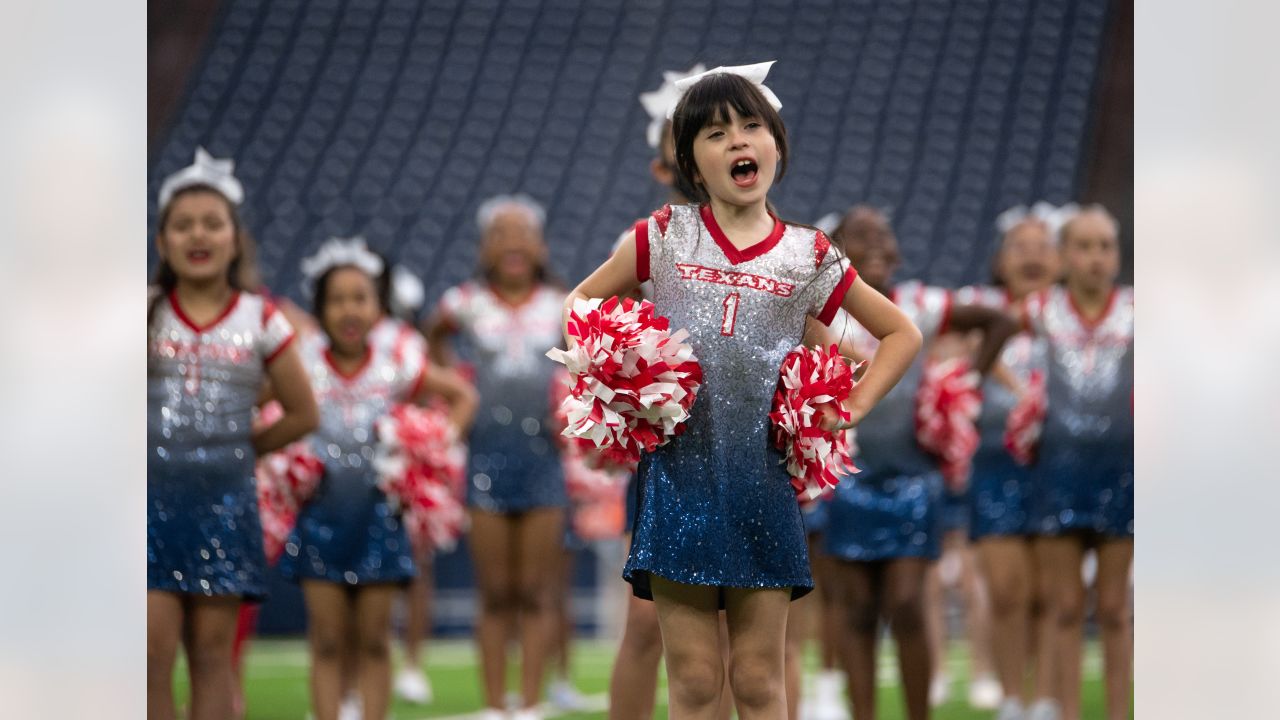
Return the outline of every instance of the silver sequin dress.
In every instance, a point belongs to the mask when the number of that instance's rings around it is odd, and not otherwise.
[[[637,278],[652,279],[654,303],[675,329],[686,328],[705,377],[683,434],[642,460],[633,543],[623,573],[638,597],[651,598],[650,573],[685,584],[747,588],[791,588],[795,598],[812,589],[804,526],[780,453],[769,444],[769,410],[783,359],[802,339],[808,314],[829,324],[857,273],[819,231],[777,222],[768,237],[741,251],[729,243],[706,205],[667,206],[636,226]]]
[[[922,351],[897,384],[881,400],[857,427],[858,454],[855,461],[861,472],[841,480],[828,507],[828,524],[825,536],[825,552],[840,559],[852,561],[878,561],[906,557],[936,558],[940,553],[943,482],[935,461],[917,443],[915,423],[915,400],[922,377],[925,356]],[[926,345],[945,330],[953,297],[949,291],[911,281],[895,286],[891,298],[921,331]],[[845,313],[835,330],[850,339],[861,357],[870,358],[879,344],[875,337]]]
[[[538,508],[567,506],[567,495],[551,417],[551,380],[557,365],[544,355],[547,349],[563,342],[561,323],[564,293],[548,285],[541,285],[518,307],[506,302],[482,282],[468,282],[445,291],[436,314],[457,331],[460,358],[473,366],[480,405],[470,433],[467,491],[468,506],[495,513],[515,513]]]
[[[1033,469],[1017,463],[1005,446],[1004,438],[1008,415],[1018,400],[1007,387],[989,375],[982,385],[982,405],[977,424],[981,441],[973,459],[969,485],[970,505],[970,538],[974,540],[996,536],[1019,536],[1029,533],[1031,505],[1037,485]],[[1024,331],[1009,338],[998,360],[1019,380],[1025,384],[1034,370],[1045,371],[1047,347],[1045,339]],[[957,302],[1010,312],[1013,305],[1006,289],[992,286],[972,286],[956,291]]]
[[[317,579],[350,585],[408,582],[416,573],[410,542],[398,512],[392,509],[384,492],[377,485],[378,477],[372,463],[376,441],[375,422],[397,403],[411,400],[425,379],[425,357],[419,352],[396,353],[396,344],[371,342],[364,363],[349,375],[336,368],[326,344],[319,338],[304,345],[303,356],[320,411],[320,425],[308,439],[314,453],[324,462],[324,474],[311,500],[301,509],[280,564],[282,574],[289,579]]]
[[[1134,533],[1134,454],[1133,383],[1134,297],[1132,287],[1115,287],[1102,316],[1092,323],[1081,315],[1066,288],[1055,286],[1026,300],[1026,315],[1032,330],[1048,339],[1047,417],[1042,435],[1037,466],[1042,482],[1032,513],[1033,531],[1051,536],[1071,531],[1090,531],[1113,537],[1132,537]]]
[[[173,295],[157,299],[149,330],[148,355],[148,476],[147,535],[148,589],[205,595],[227,595],[258,599],[266,594],[264,545],[255,492],[254,453],[251,442],[251,415],[265,378],[265,367],[287,347],[295,335],[287,320],[267,299],[239,291],[219,318],[200,327],[184,314]]]

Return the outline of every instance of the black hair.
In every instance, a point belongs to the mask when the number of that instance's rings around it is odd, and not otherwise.
[[[328,286],[333,275],[336,271],[346,269],[355,269],[365,273],[362,269],[355,265],[347,264],[339,264],[326,269],[315,281],[313,288],[313,305],[312,310],[314,316],[323,328],[323,310],[327,300]],[[388,274],[385,270],[380,276],[370,276],[371,281],[373,282],[376,300],[381,303],[382,287],[382,278]],[[384,312],[387,305],[382,305]]]
[[[262,286],[257,268],[254,242],[240,216],[236,205],[214,187],[204,184],[195,184],[178,190],[160,211],[157,226],[158,234],[163,235],[172,209],[177,199],[183,196],[200,192],[215,194],[224,201],[235,233],[237,252],[227,269],[227,283],[235,290],[256,291]],[[147,319],[150,326],[158,300],[168,295],[177,285],[178,277],[167,260],[161,256],[152,280],[153,296],[148,304]]]
[[[730,107],[741,117],[759,118],[765,124],[773,136],[779,153],[779,163],[775,181],[781,180],[785,173],[789,154],[785,126],[779,114],[755,85],[747,79],[735,74],[719,73],[702,78],[686,92],[677,105],[672,120],[675,145],[677,188],[691,200],[706,203],[709,199],[704,187],[695,180],[698,173],[693,154],[693,145],[698,133],[708,124],[714,122],[727,122]]]

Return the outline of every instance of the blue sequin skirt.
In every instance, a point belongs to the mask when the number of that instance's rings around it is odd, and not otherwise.
[[[247,600],[261,600],[267,593],[262,533],[256,497],[253,449],[247,444],[236,447],[196,450],[161,460],[153,447],[148,463],[147,546],[148,590],[211,596],[239,596]]]
[[[976,540],[993,536],[1018,536],[1028,534],[1030,529],[1030,509],[1035,486],[1033,473],[1028,467],[1020,465],[1002,447],[980,450],[974,459],[970,487],[970,538]]]
[[[540,508],[562,508],[568,505],[561,461],[550,440],[539,435],[532,437],[525,435],[519,427],[478,427],[472,432],[466,489],[467,506],[493,513],[517,513]]]
[[[747,462],[729,467],[711,467],[695,453],[680,452],[680,444],[689,439],[683,437],[645,457],[641,462],[637,518],[630,553],[622,574],[639,598],[652,599],[649,574],[691,585],[743,588],[790,588],[793,600],[813,590],[804,527],[795,495],[777,452],[768,448],[755,469]]]
[[[943,483],[940,475],[935,472],[923,475],[880,477],[858,475],[842,479],[828,508],[829,520],[824,544],[827,554],[848,561],[876,561],[913,557],[936,559],[940,555],[942,531],[941,503],[943,492]]]
[[[944,487],[941,503],[941,531],[945,534],[953,531],[966,530],[970,524],[969,506],[970,502],[970,492],[968,488],[960,492],[956,492]]]
[[[342,468],[329,464],[314,496],[299,513],[297,524],[286,544],[280,563],[281,574],[291,580],[316,579],[349,585],[392,583],[403,584],[410,582],[417,572],[409,539],[397,513],[393,512],[384,493],[378,489],[371,469]]]
[[[1132,446],[1118,447],[1110,443],[1092,447],[1070,442],[1055,443],[1048,436],[1042,444],[1037,470],[1041,484],[1032,509],[1032,529],[1036,534],[1055,535],[1077,531],[1093,532],[1108,537],[1134,537],[1134,459]]]

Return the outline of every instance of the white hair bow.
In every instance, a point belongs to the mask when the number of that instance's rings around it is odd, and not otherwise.
[[[302,261],[301,268],[304,275],[310,283],[314,283],[317,279],[333,268],[344,266],[354,266],[375,278],[381,275],[384,267],[382,259],[368,250],[364,238],[358,236],[347,239],[333,237],[329,239],[311,256]]]
[[[1038,201],[1030,207],[1019,205],[1009,208],[998,215],[995,221],[997,231],[1001,238],[1023,222],[1032,221],[1043,223],[1049,231],[1051,241],[1058,242],[1062,227],[1080,211],[1077,204],[1071,203],[1058,207],[1044,201]]]
[[[643,93],[638,97],[650,118],[650,122],[646,130],[646,139],[649,146],[655,149],[659,147],[663,128],[670,116],[670,112],[684,93],[675,86],[678,81],[704,73],[706,69],[702,63],[698,63],[685,72],[673,71],[663,71],[663,84],[654,91]]]
[[[425,304],[425,288],[421,280],[413,273],[401,265],[395,265],[392,269],[390,302],[392,306],[392,310],[396,315],[415,313]]]
[[[213,188],[222,194],[234,205],[239,205],[243,199],[243,187],[234,174],[234,161],[230,159],[216,159],[202,147],[196,147],[194,163],[166,177],[160,188],[158,198],[159,209],[165,208],[174,195],[181,190],[195,185],[205,185]]]
[[[731,74],[740,76],[752,82],[776,111],[782,108],[781,100],[763,83],[771,67],[777,61],[768,61],[751,65],[733,66],[723,66],[678,80],[674,83],[678,93],[674,101],[667,110],[667,119],[671,119],[679,101],[690,88],[703,78],[719,74]]]

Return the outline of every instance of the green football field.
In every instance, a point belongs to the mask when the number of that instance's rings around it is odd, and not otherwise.
[[[303,640],[255,639],[246,658],[245,683],[248,720],[304,720],[309,710],[307,680],[308,660]],[[430,706],[417,706],[395,701],[391,717],[400,720],[463,718],[481,708],[476,652],[471,640],[436,641],[428,648],[427,669],[436,697]],[[591,704],[592,711],[560,714],[548,708],[548,717],[581,718],[605,718],[608,681],[615,645],[613,641],[580,641],[574,645],[573,682]],[[963,653],[957,649],[949,658],[950,674],[953,679],[952,701],[936,709],[932,716],[937,720],[990,720],[995,712],[971,710],[964,700],[967,663]],[[1103,718],[1103,697],[1099,648],[1092,642],[1086,648],[1084,665],[1083,718]],[[903,714],[890,642],[885,645],[882,653],[878,709],[881,720],[898,720]],[[175,676],[179,704],[185,702],[187,686],[184,667],[180,663]],[[656,718],[666,718],[665,679],[660,677]],[[816,658],[811,651],[806,659],[806,668],[816,668]],[[508,677],[515,682],[514,670]]]

